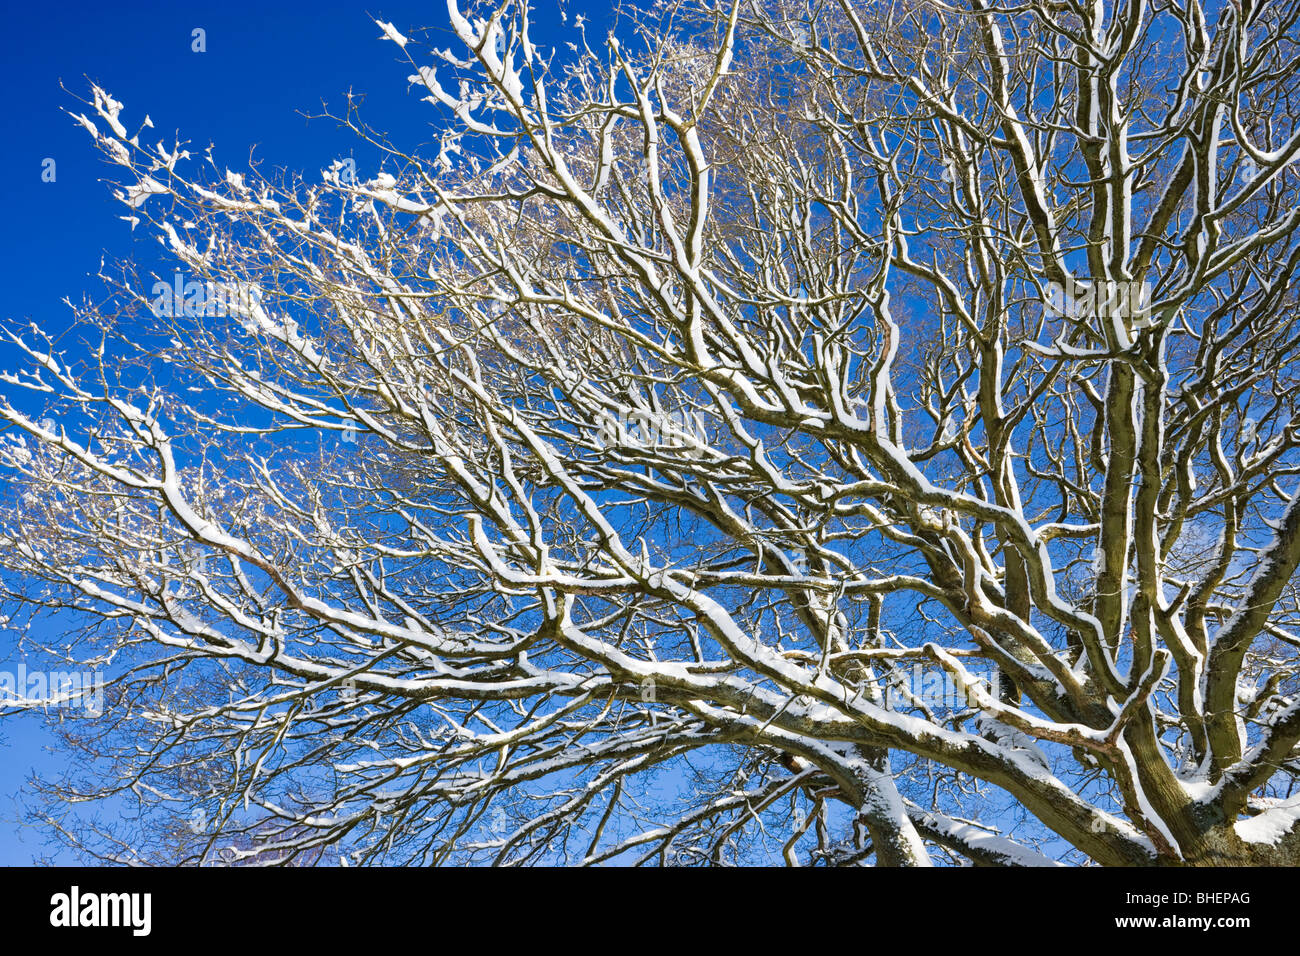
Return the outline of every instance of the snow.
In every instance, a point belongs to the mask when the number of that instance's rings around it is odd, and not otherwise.
[[[1041,769],[1050,771],[1051,764],[1047,756],[1034,739],[1024,732],[1009,726],[985,714],[980,714],[975,721],[980,731],[999,744],[1019,753],[1030,760]]]
[[[127,131],[118,118],[123,107],[122,103],[113,99],[108,93],[97,86],[92,89],[95,110],[109,125],[117,137],[124,140],[128,138]]]
[[[164,194],[168,192],[168,188],[150,177],[145,175],[137,185],[128,187],[125,194],[118,192],[117,197],[125,202],[133,209],[141,207],[151,195]]]
[[[977,851],[982,851],[1001,858],[1011,865],[1029,867],[1064,867],[1062,863],[978,825],[931,812],[922,814],[926,825]]]
[[[1234,829],[1239,838],[1245,842],[1253,844],[1275,845],[1300,823],[1300,794],[1295,794],[1289,798],[1276,801],[1274,805],[1255,816],[1235,823]]]
[[[84,114],[71,114],[76,121],[90,132],[93,138],[97,141],[101,138],[101,134],[95,124],[88,118]]]
[[[380,27],[383,32],[383,39],[387,39],[395,43],[400,47],[404,48],[409,41],[407,37],[400,33],[392,23],[376,20],[376,24]]]

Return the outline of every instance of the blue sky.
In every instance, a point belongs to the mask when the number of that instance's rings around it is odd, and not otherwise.
[[[426,26],[436,44],[447,14],[440,2],[275,2],[188,0],[184,3],[30,3],[9,5],[0,37],[0,71],[6,96],[0,115],[0,170],[5,216],[0,242],[5,281],[0,288],[0,319],[35,322],[50,331],[67,327],[70,315],[61,300],[99,291],[95,276],[102,256],[150,261],[155,240],[143,228],[133,233],[103,180],[109,171],[87,135],[64,110],[79,111],[93,81],[126,105],[126,121],[137,124],[147,112],[159,137],[169,141],[174,131],[201,150],[214,143],[217,161],[236,170],[246,167],[251,151],[271,166],[313,174],[337,158],[355,154],[361,174],[368,169],[354,136],[329,120],[306,120],[301,113],[320,113],[323,100],[339,112],[348,90],[365,95],[363,120],[405,142],[415,142],[438,116],[405,82],[409,71],[393,44],[380,41],[374,18],[390,21],[415,40]],[[0,864],[26,864],[42,849],[39,836],[18,831],[13,800],[34,767],[56,767],[58,758],[41,752],[50,741],[35,718],[0,723]],[[555,0],[539,0],[536,9],[543,41],[562,28]],[[0,669],[12,671],[23,658],[13,634],[0,630]],[[596,26],[608,15],[587,0],[567,3],[570,16],[583,11]],[[13,349],[0,344],[0,368],[12,370],[19,361]],[[203,29],[206,51],[193,51],[193,30]],[[54,181],[42,179],[53,159]]]

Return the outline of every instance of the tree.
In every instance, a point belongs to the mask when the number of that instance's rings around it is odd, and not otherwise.
[[[71,354],[37,327],[9,331],[31,367],[5,377],[3,465],[15,489],[0,521],[13,614],[59,614],[83,627],[73,648],[112,680],[105,718],[72,726],[88,771],[63,797],[133,793],[146,822],[138,858],[204,860],[218,846],[241,861],[550,862],[1211,865],[1300,863],[1297,563],[1300,559],[1297,243],[1296,2],[1030,4],[685,0],[627,16],[602,45],[578,22],[568,47],[537,46],[527,6],[513,0],[463,13],[449,0],[453,48],[426,50],[382,22],[442,124],[430,147],[405,150],[349,112],[340,118],[385,158],[372,176],[336,161],[319,183],[237,172],[127,131],[123,106],[98,87],[80,121],[119,171],[130,218],[158,231],[178,277],[113,274],[114,300],[78,310],[89,344]],[[121,834],[66,826],[86,852],[119,858]],[[206,825],[186,849],[173,824],[197,811]],[[36,412],[13,404],[20,388],[42,400]]]

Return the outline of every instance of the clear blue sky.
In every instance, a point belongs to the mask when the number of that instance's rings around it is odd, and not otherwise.
[[[397,133],[399,141],[411,144],[438,116],[405,81],[410,71],[393,44],[380,41],[374,18],[390,21],[416,41],[423,26],[442,34],[447,12],[442,2],[376,0],[295,2],[238,1],[82,3],[8,3],[0,38],[0,75],[5,96],[0,115],[0,182],[4,191],[4,228],[0,230],[0,252],[4,281],[0,288],[0,318],[36,322],[49,330],[66,327],[70,314],[60,300],[98,291],[95,276],[101,257],[151,259],[155,239],[143,228],[132,233],[103,178],[109,171],[87,135],[63,110],[83,111],[75,96],[86,97],[92,80],[125,104],[128,126],[150,114],[158,137],[169,141],[174,130],[200,150],[213,142],[217,161],[235,170],[245,167],[251,149],[271,166],[314,174],[338,157],[356,154],[359,174],[368,172],[354,136],[327,120],[305,121],[300,112],[320,113],[322,100],[341,111],[348,89],[367,95],[362,118],[375,127]],[[16,830],[12,799],[36,765],[54,765],[40,750],[48,739],[35,719],[0,722],[0,864],[27,864],[41,848],[36,837]],[[562,28],[556,0],[537,0],[536,13],[543,42]],[[0,669],[13,671],[22,658],[13,635],[0,630]],[[583,11],[599,30],[609,13],[589,0],[570,0],[569,17]],[[0,343],[0,369],[13,369],[18,359]],[[192,30],[205,30],[206,52],[192,51]],[[55,160],[55,182],[42,182],[43,162]]]

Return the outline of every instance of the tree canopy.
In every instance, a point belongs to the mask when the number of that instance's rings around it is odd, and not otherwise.
[[[162,142],[99,86],[75,116],[114,168],[128,219],[157,234],[176,274],[104,269],[112,296],[77,308],[80,345],[39,326],[10,323],[5,334],[30,360],[0,384],[0,568],[12,625],[44,618],[68,629],[51,654],[103,672],[109,684],[103,716],[61,726],[85,763],[34,811],[90,856],[138,861],[503,863],[1169,865],[1300,864],[1300,619],[1294,575],[1300,555],[1298,260],[1297,0],[1010,3],[921,0],[685,0],[622,13],[612,34],[544,48],[526,3],[449,3],[447,49],[379,23],[437,124],[424,147],[407,150],[351,108],[338,117],[384,157],[374,170],[347,161],[298,177],[228,170],[182,141]],[[139,805],[134,822],[88,823],[59,812],[62,802],[102,798]]]

